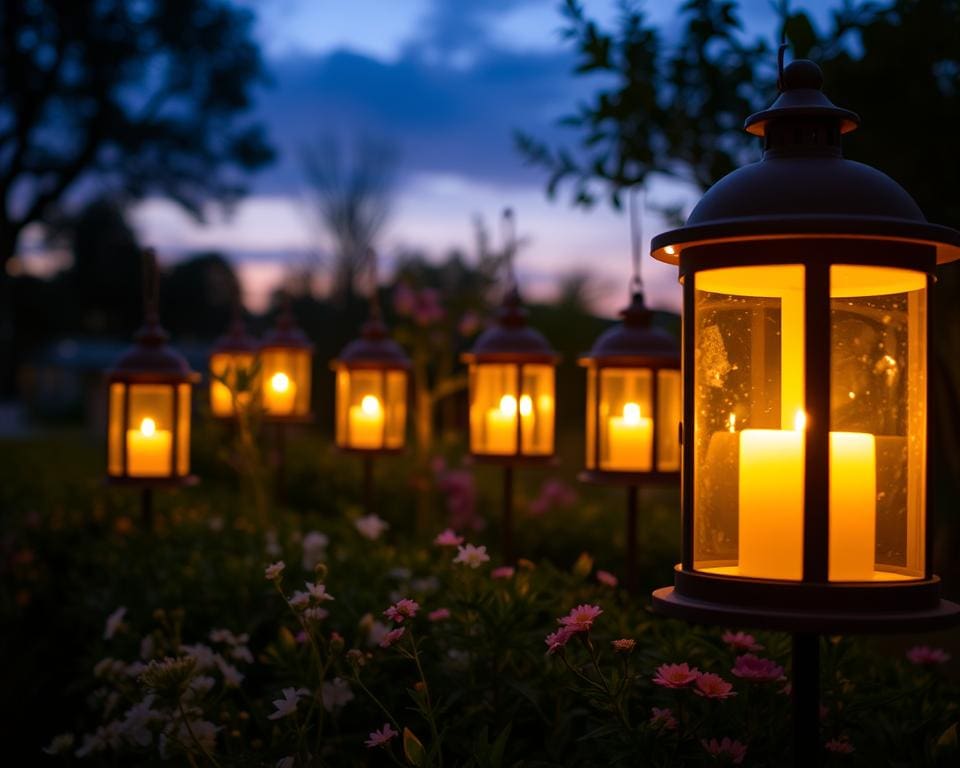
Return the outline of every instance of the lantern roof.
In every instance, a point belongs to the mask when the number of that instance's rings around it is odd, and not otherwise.
[[[313,350],[313,345],[296,322],[292,312],[290,300],[286,296],[274,326],[264,337],[259,346],[261,350],[267,348],[287,348]]]
[[[199,377],[191,369],[187,361],[178,351],[168,344],[169,337],[167,333],[159,324],[155,315],[148,313],[147,320],[135,335],[135,344],[127,349],[120,357],[109,372],[110,378],[153,376],[164,379],[181,379],[185,381],[191,381]]]
[[[939,264],[960,258],[960,231],[929,223],[911,196],[897,182],[875,168],[842,157],[840,136],[856,129],[860,118],[854,113],[836,106],[821,92],[822,73],[814,61],[794,60],[782,71],[780,95],[771,107],[748,117],[744,129],[763,138],[763,159],[728,174],[709,189],[691,213],[685,226],[657,235],[651,244],[653,258],[673,264],[679,263],[679,252],[686,247],[726,241],[807,237],[863,238],[909,242],[934,246]]]
[[[514,285],[506,294],[500,307],[495,321],[478,337],[470,351],[463,355],[464,362],[504,362],[555,363],[558,356],[545,337],[539,331],[527,325],[527,314],[517,289]]]
[[[402,347],[390,337],[387,327],[382,320],[378,309],[374,307],[370,318],[362,327],[360,336],[347,344],[333,363],[334,367],[352,367],[397,369],[410,370],[411,361]]]
[[[672,364],[679,366],[679,353],[676,340],[672,335],[661,329],[652,326],[653,313],[646,307],[642,292],[637,291],[632,294],[631,303],[619,313],[622,321],[607,330],[598,337],[588,355],[583,356],[580,361],[615,362],[626,363],[635,362],[639,364],[654,362]]]
[[[230,326],[227,332],[218,339],[211,350],[211,355],[221,353],[245,353],[252,354],[256,352],[259,346],[257,340],[248,333],[239,308],[235,312]]]

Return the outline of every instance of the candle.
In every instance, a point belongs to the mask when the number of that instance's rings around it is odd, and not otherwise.
[[[155,420],[151,418],[143,418],[139,428],[128,430],[126,434],[127,456],[127,474],[132,477],[163,477],[172,475],[171,453],[172,437],[170,430],[157,430]]]
[[[500,398],[499,407],[487,410],[485,422],[486,430],[486,440],[484,452],[494,454],[511,454],[516,453],[516,423],[517,401],[513,395],[505,395]]]
[[[874,579],[875,571],[876,523],[876,442],[873,434],[847,432],[830,432],[830,531],[829,578],[833,581],[857,581]]]
[[[623,406],[623,415],[610,417],[608,421],[608,436],[609,456],[604,468],[609,470],[648,471],[652,468],[652,440],[653,424],[650,418],[642,417],[640,407],[637,403],[629,402]]]
[[[376,449],[383,447],[384,425],[384,415],[383,408],[379,399],[372,395],[366,395],[361,400],[360,404],[350,407],[348,416],[349,424],[349,433],[348,445],[353,448]]]
[[[226,416],[230,415],[234,412],[232,395],[229,388],[222,382],[215,380],[211,382],[211,408],[214,415],[221,416]]]
[[[297,388],[296,384],[285,372],[277,372],[270,379],[264,393],[264,406],[267,412],[278,415],[288,415],[293,414]]]

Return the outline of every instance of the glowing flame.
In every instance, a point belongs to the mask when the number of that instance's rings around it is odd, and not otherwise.
[[[806,429],[807,421],[807,416],[804,410],[798,410],[795,415],[794,424],[794,429],[797,431],[803,431]]]
[[[521,416],[528,416],[532,414],[533,410],[533,403],[531,397],[528,395],[523,395],[520,399],[519,408]]]
[[[369,416],[375,416],[380,414],[381,410],[381,405],[379,399],[375,396],[371,395],[367,395],[362,398],[360,406],[363,413]]]
[[[728,418],[728,430],[731,434],[735,432],[736,422],[736,415],[731,412]]]
[[[623,424],[631,426],[636,426],[640,424],[641,418],[641,410],[639,404],[632,402],[627,402],[623,408]]]
[[[146,437],[152,437],[156,431],[156,422],[151,418],[144,418],[141,423],[140,428],[141,433]]]
[[[290,384],[290,379],[284,372],[278,372],[271,377],[270,384],[271,388],[276,392],[281,393],[288,391]]]
[[[505,395],[501,397],[499,404],[499,411],[505,416],[515,416],[517,411],[517,403],[516,398],[512,395]]]

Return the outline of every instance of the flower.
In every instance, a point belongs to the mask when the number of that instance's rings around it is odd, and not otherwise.
[[[942,649],[938,648],[934,648],[926,645],[918,645],[910,648],[906,653],[906,658],[912,663],[916,665],[930,666],[934,665],[943,664],[950,660],[951,656]]]
[[[738,765],[742,763],[745,757],[747,750],[747,746],[738,741],[732,740],[728,737],[724,737],[719,741],[715,738],[708,740],[702,740],[701,742],[705,750],[714,757],[727,759],[731,764]]]
[[[437,622],[449,619],[451,614],[449,609],[445,608],[440,608],[428,613],[427,619],[432,622]]]
[[[657,728],[668,730],[675,730],[679,724],[669,708],[663,708],[653,707],[651,711],[652,713],[650,720],[651,725]]]
[[[110,641],[123,624],[123,619],[126,613],[126,607],[121,606],[108,616],[105,624],[105,628],[103,638]]]
[[[285,567],[285,563],[281,560],[269,565],[265,570],[265,578],[270,581],[277,581],[280,579]]]
[[[485,527],[485,522],[482,517],[477,514],[476,506],[477,496],[476,485],[474,475],[471,471],[461,468],[448,469],[444,466],[435,467],[437,488],[440,494],[445,500],[450,528],[478,531]]]
[[[530,503],[528,510],[531,515],[540,516],[555,508],[568,508],[575,504],[578,497],[576,491],[563,481],[555,478],[551,478],[544,481],[541,487],[539,496]]]
[[[855,751],[853,746],[846,737],[839,737],[841,738],[828,740],[823,747],[828,751],[837,754],[849,754]]]
[[[288,602],[291,607],[302,610],[309,606],[310,602],[310,596],[309,592],[295,591]]]
[[[738,656],[731,671],[734,676],[757,682],[773,682],[784,678],[784,671],[782,667],[772,660],[761,658],[749,653]]]
[[[510,566],[501,566],[492,570],[490,574],[492,579],[509,579],[513,577],[515,573],[514,567]]]
[[[369,748],[374,748],[386,745],[390,740],[399,735],[399,732],[391,728],[390,723],[385,723],[382,729],[371,732],[368,739],[364,744]]]
[[[612,588],[616,588],[618,585],[618,578],[613,574],[605,570],[598,570],[596,573],[596,578],[599,583]]]
[[[379,642],[380,647],[384,648],[388,648],[391,646],[401,638],[405,632],[405,628],[401,627],[388,631]]]
[[[462,564],[474,569],[478,568],[482,564],[489,561],[490,559],[486,552],[486,546],[484,545],[477,547],[471,544],[458,547],[458,553],[453,562]]]
[[[732,688],[732,684],[716,674],[712,673],[703,673],[696,679],[694,692],[698,695],[707,698],[723,700],[736,695]]]
[[[356,529],[361,535],[370,540],[375,540],[379,538],[385,530],[389,529],[389,524],[380,518],[375,514],[369,514],[356,520],[354,524]]]
[[[545,641],[548,647],[547,653],[552,654],[563,648],[574,635],[577,632],[568,627],[562,627],[555,632],[551,633],[546,636]]]
[[[305,609],[303,613],[304,618],[310,621],[321,621],[329,616],[329,611],[318,606],[313,606]]]
[[[436,546],[445,547],[457,547],[463,543],[464,539],[462,536],[458,536],[452,529],[447,528],[436,536],[433,542]]]
[[[621,639],[613,640],[611,643],[614,651],[622,653],[630,653],[635,649],[636,641],[631,638],[623,638]]]
[[[322,562],[326,557],[326,549],[329,543],[329,538],[324,534],[318,531],[310,531],[304,537],[302,543],[303,554],[302,559],[303,568],[308,571],[312,571],[318,563]]]
[[[657,670],[655,675],[652,680],[654,684],[669,688],[682,688],[695,681],[699,678],[700,674],[698,669],[689,667],[688,663],[682,663],[678,664],[663,664]]]
[[[324,584],[305,582],[305,585],[311,598],[319,602],[332,601],[336,599],[333,596],[326,592],[326,588]]]
[[[282,698],[273,701],[276,711],[268,716],[268,719],[275,720],[288,716],[296,712],[298,702],[301,697],[309,696],[310,692],[307,689],[290,687],[282,689]]]
[[[324,708],[329,712],[341,707],[350,701],[354,699],[354,695],[349,686],[346,680],[336,676],[332,681],[325,681],[321,686],[321,700]]]
[[[728,630],[722,635],[721,640],[733,650],[739,652],[756,652],[764,649],[764,646],[756,642],[753,636],[742,631],[734,632]]]
[[[574,632],[581,632],[588,631],[592,628],[593,621],[603,613],[602,609],[597,605],[581,604],[571,610],[568,615],[558,620],[560,624]]]
[[[405,598],[398,601],[392,606],[382,613],[397,624],[402,623],[407,618],[414,618],[421,606],[415,601],[410,599]]]

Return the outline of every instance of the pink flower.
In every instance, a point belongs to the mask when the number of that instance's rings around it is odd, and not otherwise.
[[[756,652],[764,649],[764,646],[756,642],[753,636],[742,631],[734,632],[727,630],[721,637],[722,641],[726,644],[733,650],[737,652]]]
[[[477,547],[469,543],[464,546],[459,546],[457,555],[453,562],[467,566],[473,569],[477,568],[482,564],[489,561],[490,558],[486,551],[486,546],[482,545]]]
[[[458,536],[452,529],[447,528],[436,536],[433,542],[436,546],[443,547],[457,547],[463,543],[464,539],[462,536]]]
[[[697,679],[695,685],[695,693],[700,696],[707,698],[723,700],[736,695],[732,688],[732,684],[721,677],[713,673],[703,673]]]
[[[925,645],[912,646],[906,653],[906,657],[912,664],[928,666],[943,664],[950,660],[951,656],[942,649],[935,648]]]
[[[405,632],[405,628],[401,627],[389,631],[382,637],[379,643],[380,647],[384,648],[388,648],[391,646],[401,638]]]
[[[414,618],[420,607],[416,601],[404,598],[400,600],[394,605],[382,613],[396,623],[402,623],[407,618]]]
[[[428,620],[432,622],[437,622],[449,619],[451,614],[448,608],[440,608],[428,613]]]
[[[738,656],[731,671],[734,676],[757,682],[774,682],[784,678],[784,671],[782,667],[772,660],[757,657],[749,653]]]
[[[614,588],[618,586],[618,578],[613,574],[604,570],[598,570],[596,574],[597,581],[602,584],[609,587]]]
[[[478,531],[484,528],[485,522],[481,516],[477,514],[477,495],[474,474],[466,469],[445,469],[437,473],[437,489],[445,499],[449,525],[455,529],[467,529]]]
[[[631,638],[623,638],[621,639],[613,640],[611,644],[615,652],[630,653],[635,649],[636,641]]]
[[[490,575],[492,579],[509,579],[514,576],[515,570],[513,566],[501,566],[492,570]]]
[[[570,611],[568,615],[558,620],[561,625],[573,632],[585,632],[590,630],[595,619],[600,616],[603,612],[599,606],[586,604],[581,604]]]
[[[568,627],[562,627],[555,632],[547,635],[545,641],[548,647],[547,653],[552,654],[564,647],[576,632]]]
[[[422,288],[416,295],[412,313],[414,321],[418,326],[425,327],[439,322],[444,319],[446,313],[440,302],[440,295],[434,288]]]
[[[701,674],[697,668],[692,668],[686,663],[679,664],[663,664],[657,670],[655,675],[652,680],[654,684],[669,688],[682,688],[697,680]]]
[[[846,737],[840,737],[842,738],[828,740],[824,746],[827,751],[837,754],[849,754],[855,751],[853,746]]]
[[[668,708],[661,708],[653,707],[650,722],[655,728],[661,728],[665,730],[675,730],[678,725],[677,721],[672,714],[672,711]]]
[[[719,741],[717,739],[703,740],[701,742],[705,750],[714,757],[729,760],[730,764],[738,765],[742,763],[745,757],[747,750],[747,746],[733,739],[732,741],[729,737],[725,737]]]
[[[568,508],[575,504],[578,498],[576,491],[563,481],[554,477],[543,482],[538,497],[530,502],[528,510],[532,515],[539,516],[555,508]]]
[[[370,733],[368,739],[364,744],[369,748],[374,748],[386,745],[390,740],[399,735],[399,731],[393,730],[389,723],[385,723],[382,729]]]

